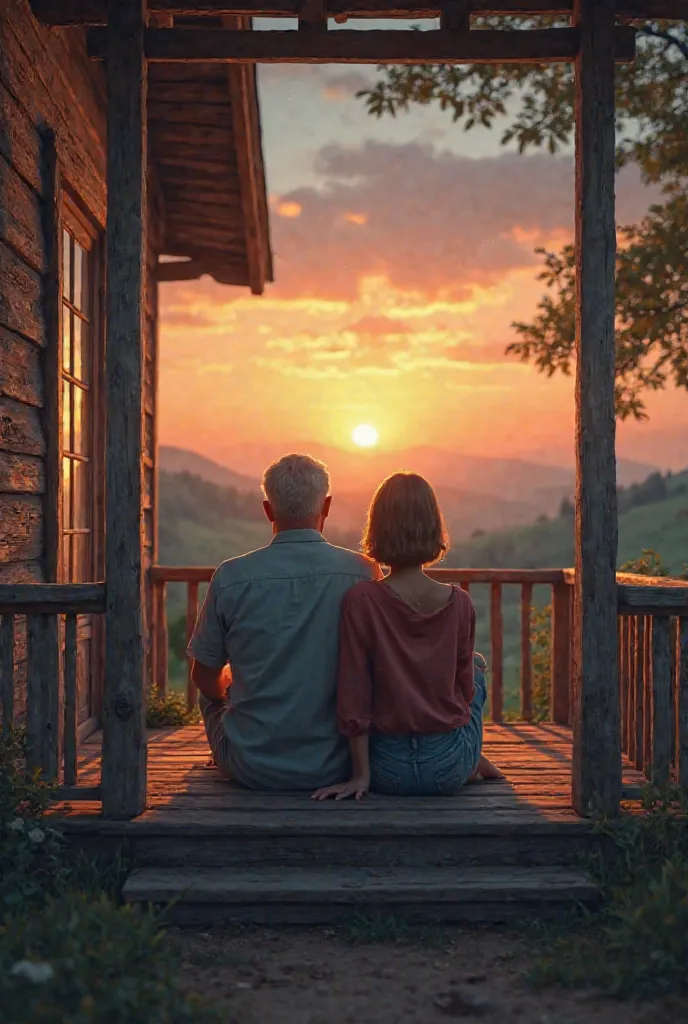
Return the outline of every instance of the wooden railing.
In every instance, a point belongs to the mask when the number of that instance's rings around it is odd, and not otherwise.
[[[655,784],[662,785],[672,779],[688,787],[688,582],[619,574],[619,669],[622,749],[633,765]]]
[[[45,779],[62,785],[58,794],[65,799],[99,799],[99,787],[78,787],[78,764],[77,619],[79,615],[103,614],[105,610],[105,584],[92,584],[40,584],[0,585],[0,695],[2,714],[2,731],[5,736],[20,719],[15,704],[17,666],[23,661],[22,650],[26,644],[26,710],[23,718],[27,741],[27,768],[40,769]]]
[[[520,588],[520,718],[526,721],[533,720],[533,675],[531,633],[533,609],[533,587],[541,586],[551,587],[552,627],[550,674],[550,719],[559,724],[570,725],[571,685],[572,587],[565,570],[456,569],[434,569],[429,574],[444,582],[453,582],[469,592],[473,585],[488,585],[490,589],[490,649],[486,653],[490,668],[490,704],[492,721],[501,722],[504,716],[504,668],[503,596],[505,587]],[[166,692],[168,681],[168,655],[167,584],[186,584],[186,638],[188,642],[198,614],[199,586],[209,582],[215,569],[208,567],[172,567],[154,566],[151,571],[153,590],[153,681],[160,692]],[[191,679],[190,663],[187,663],[187,698],[189,707],[194,707],[198,695]]]

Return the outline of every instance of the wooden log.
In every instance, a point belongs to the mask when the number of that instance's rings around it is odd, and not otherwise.
[[[670,777],[672,740],[671,735],[672,720],[671,709],[671,687],[670,620],[665,617],[659,617],[653,620],[652,629],[652,748],[651,775],[654,785],[666,785]]]
[[[28,455],[44,456],[45,444],[39,414],[36,409],[21,402],[8,398],[0,397],[0,450]]]
[[[102,793],[104,816],[124,820],[140,815],[146,804],[146,747],[144,690],[145,654],[143,623],[144,585],[143,550],[140,524],[142,508],[142,461],[143,367],[146,246],[146,66],[143,51],[143,36],[146,18],[145,0],[108,0],[108,26],[106,34],[108,108],[107,189],[107,315],[106,394],[108,435],[106,461],[106,569],[107,589],[103,721]]]
[[[11,92],[0,81],[0,122],[3,126],[3,130],[0,134],[0,155],[11,164],[24,181],[38,193],[40,192],[40,141],[35,127],[27,113],[25,108]]]
[[[166,584],[157,582],[154,588],[154,603],[155,611],[154,615],[155,673],[155,684],[159,693],[163,695],[167,692],[168,676],[168,650],[169,646],[168,635],[166,597]]]
[[[62,555],[63,472],[62,468],[63,424],[61,375],[62,369],[62,322],[63,266],[61,209],[62,189],[55,135],[50,129],[42,132],[42,210],[46,268],[44,283],[43,305],[46,336],[46,345],[43,362],[45,378],[49,385],[46,389],[42,418],[46,447],[45,461],[47,486],[44,501],[45,520],[44,531],[44,553],[46,577],[49,581],[57,583],[60,577],[60,562]]]
[[[26,561],[38,558],[42,555],[42,539],[43,519],[41,497],[33,495],[0,495],[0,562]]]
[[[0,493],[11,494],[43,494],[45,486],[44,460],[33,456],[19,455],[0,451]]]
[[[532,703],[532,658],[531,635],[532,597],[532,585],[523,583],[521,591],[521,718],[526,721],[532,721],[533,714]]]
[[[67,614],[65,625],[64,672],[64,734],[63,739],[64,761],[64,786],[77,786],[77,763],[78,759],[77,742],[77,724],[78,704],[77,681],[77,618],[75,614]]]
[[[40,770],[47,781],[56,781],[58,777],[59,755],[61,673],[60,669],[58,615],[37,614],[28,618],[27,681],[26,685],[27,701],[27,768]]]
[[[43,273],[45,269],[45,258],[41,228],[41,211],[39,198],[33,190],[18,174],[10,162],[0,159],[0,239],[18,254],[27,266],[38,273]]]
[[[577,465],[575,527],[576,570],[575,605],[578,630],[576,703],[573,716],[574,735],[572,800],[577,813],[618,813],[621,795],[620,721],[617,661],[617,598],[616,565],[618,541],[615,447],[615,133],[614,0],[576,0],[574,20],[580,34],[580,48],[575,64],[576,164],[576,459]]]
[[[522,30],[514,32],[499,30],[482,30],[463,35],[442,29],[423,32],[387,30],[312,32],[269,30],[258,32],[175,28],[170,30],[147,29],[145,36],[146,57],[150,62],[181,63],[359,63],[380,65],[389,64],[476,64],[567,63],[575,60],[579,50],[579,34],[574,29],[564,28]],[[635,56],[635,30],[619,25],[612,35],[612,60],[631,62]],[[107,41],[107,29],[89,29],[88,40],[89,55],[96,60],[105,60]]]
[[[571,680],[570,675],[572,634],[571,633],[571,607],[573,596],[573,588],[567,584],[557,584],[552,589],[552,635],[551,658],[551,701],[550,706],[551,720],[557,724],[566,725],[570,724],[570,700]]]
[[[2,623],[0,631],[0,695],[2,702],[2,737],[7,738],[14,723],[14,671],[15,661],[14,657],[15,649],[15,616],[10,613],[4,613],[2,617]]]
[[[635,709],[636,713],[635,722],[635,754],[634,765],[637,770],[644,771],[646,767],[644,742],[646,709],[645,693],[648,682],[646,678],[646,649],[648,642],[648,637],[645,617],[637,617],[636,622],[637,634],[635,652]]]
[[[681,786],[688,788],[688,617],[682,617],[680,621],[679,644],[679,672],[677,702],[677,763],[678,767],[677,776],[678,781]]]
[[[634,587],[622,585],[618,587],[619,610],[621,614],[641,614],[652,615],[658,613],[662,613],[666,615],[688,613],[688,584],[683,581],[665,581],[666,585],[649,587]]]
[[[15,584],[5,583],[0,584],[0,614],[6,611],[18,614],[82,614],[103,613],[106,608],[105,593],[106,589],[104,583],[82,584],[49,584],[19,582]]]
[[[198,616],[198,583],[188,583],[187,588],[186,633],[186,644],[188,645],[195,627]],[[191,675],[192,659],[187,655],[187,706],[191,709],[196,706],[198,699],[198,692]]]
[[[40,407],[43,402],[43,378],[40,365],[40,349],[33,343],[4,328],[0,328],[0,395],[27,405]]]
[[[174,17],[213,16],[218,17],[233,16],[279,18],[297,18],[301,8],[301,0],[237,0],[232,4],[231,0],[151,0],[148,6],[151,13],[170,15]],[[336,19],[357,18],[418,20],[439,18],[443,8],[442,3],[423,3],[418,0],[335,0],[326,0],[327,13]],[[47,24],[59,26],[101,26],[107,23],[107,0],[30,0],[35,15]],[[572,13],[574,0],[468,0],[466,6],[470,15],[477,17],[506,16],[566,16]],[[618,0],[614,7],[619,18],[646,20],[681,20],[685,18],[684,0]]]
[[[40,345],[45,344],[45,332],[42,315],[41,302],[41,276],[29,266],[11,249],[0,241],[0,325]]]
[[[491,657],[491,716],[494,723],[501,723],[503,716],[503,623],[502,600],[502,584],[494,581],[491,585],[490,614]]]

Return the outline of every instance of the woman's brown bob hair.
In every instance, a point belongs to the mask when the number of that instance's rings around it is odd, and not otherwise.
[[[443,517],[433,488],[421,475],[408,472],[397,472],[385,479],[376,491],[369,508],[366,528],[363,539],[363,551],[378,563],[394,568],[430,565],[441,559],[449,550],[449,541]]]

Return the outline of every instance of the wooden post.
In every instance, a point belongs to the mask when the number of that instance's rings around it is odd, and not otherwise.
[[[646,621],[644,616],[636,616],[636,623],[635,664],[634,673],[635,695],[635,749],[634,764],[637,770],[644,770],[645,766],[644,753],[645,688],[646,687],[645,670],[646,661],[645,652],[647,641]]]
[[[627,755],[632,764],[635,760],[636,754],[636,718],[637,714],[636,693],[636,652],[638,633],[638,625],[636,616],[628,616],[628,623],[628,694],[629,712],[627,748]]]
[[[532,661],[531,636],[532,588],[532,584],[522,584],[521,591],[521,716],[524,721],[531,722],[533,717],[532,702]]]
[[[618,813],[621,796],[621,764],[617,648],[617,601],[616,568],[618,537],[615,448],[615,136],[614,0],[575,0],[573,21],[580,33],[580,49],[575,65],[576,159],[576,323],[577,345],[576,397],[576,459],[577,467],[575,533],[576,563],[575,589],[576,639],[572,803],[578,814],[588,814],[592,809],[609,814]]]
[[[491,716],[493,724],[501,722],[503,717],[503,623],[502,600],[502,585],[498,583],[491,583],[491,605],[490,609],[491,641]]]
[[[144,690],[145,660],[143,625],[144,577],[141,521],[143,492],[142,459],[143,384],[146,192],[146,63],[144,55],[145,0],[108,0],[107,55],[108,138],[107,157],[107,335],[106,373],[107,419],[106,489],[106,622],[103,724],[102,795],[104,817],[126,820],[143,812],[146,802],[146,747]]]
[[[55,782],[58,778],[59,758],[60,661],[59,654],[59,620],[56,614],[37,614],[28,616],[27,631],[27,672],[26,691],[27,713],[27,766],[31,769],[40,768],[46,780]]]
[[[552,721],[557,724],[568,726],[570,722],[570,681],[571,611],[572,589],[569,584],[563,583],[552,586],[552,623],[550,712]]]
[[[677,712],[677,745],[678,781],[681,786],[688,788],[688,617],[684,617],[679,620],[679,650]]]
[[[15,616],[9,612],[2,615],[2,625],[0,633],[0,698],[2,702],[2,737],[7,738],[14,724],[14,659],[15,637]]]
[[[671,727],[672,723],[671,706],[671,690],[670,619],[666,616],[655,616],[653,620],[652,635],[652,730],[651,738],[652,750],[652,782],[661,785],[668,783],[670,775],[671,759]]]
[[[64,668],[64,736],[63,740],[64,748],[64,786],[76,786],[77,782],[78,747],[77,734],[78,700],[77,683],[77,616],[69,613],[66,617],[65,630]]]
[[[168,630],[167,623],[166,586],[164,582],[156,581],[154,588],[153,604],[154,608],[154,635],[153,642],[155,653],[155,669],[154,684],[159,695],[163,696],[167,693],[168,677]]]

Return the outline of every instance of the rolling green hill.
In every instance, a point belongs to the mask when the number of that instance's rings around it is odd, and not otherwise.
[[[256,499],[232,488],[219,486],[186,473],[162,473],[160,481],[160,563],[170,565],[211,565],[268,543],[271,530]],[[655,473],[641,484],[619,489],[619,566],[639,558],[644,548],[657,551],[670,574],[678,575],[688,561],[688,471],[665,478]],[[518,568],[552,568],[573,566],[573,520],[570,502],[564,501],[558,518],[542,517],[530,526],[481,535],[455,545],[444,564],[450,567]],[[520,588],[504,587],[504,672],[506,708],[516,706],[520,661]],[[489,658],[489,587],[474,586],[471,591],[478,617],[477,645]],[[172,620],[183,611],[183,588],[170,587],[169,613]],[[549,600],[548,588],[535,588],[535,606],[543,607]],[[356,535],[339,536],[329,533],[333,542],[356,545]]]

